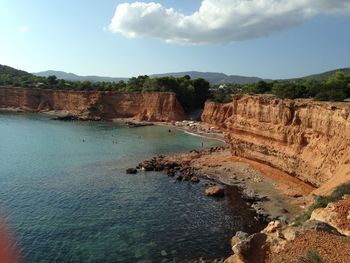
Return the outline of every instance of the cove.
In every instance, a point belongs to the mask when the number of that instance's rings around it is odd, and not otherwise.
[[[217,146],[220,142],[191,135],[164,127],[152,126],[129,129],[110,122],[63,122],[50,120],[48,116],[39,114],[12,114],[0,114],[0,211],[16,239],[21,258],[28,262],[135,262],[148,260],[154,262],[179,261],[201,257],[211,258],[224,257],[230,254],[229,239],[239,230],[253,233],[257,226],[250,211],[232,187],[230,196],[220,199],[209,198],[203,194],[205,179],[196,185],[188,183],[175,183],[174,179],[157,172],[139,173],[135,175],[126,175],[125,169],[157,154],[165,154],[189,151],[195,148]]]

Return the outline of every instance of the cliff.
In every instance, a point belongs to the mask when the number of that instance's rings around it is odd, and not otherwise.
[[[88,119],[97,117],[102,119],[125,118],[135,118],[139,120],[150,121],[164,121],[181,120],[184,116],[184,112],[181,104],[177,101],[175,93],[159,93],[155,92],[143,93],[128,93],[114,92],[92,91],[74,91],[62,90],[30,89],[16,88],[0,87],[0,108],[18,108],[27,111],[39,112],[56,111],[66,111],[75,116]]]
[[[218,126],[224,130],[227,139],[231,145],[232,154],[238,156],[257,161],[279,169],[319,188],[315,193],[324,193],[329,191],[339,184],[350,181],[350,103],[340,103],[318,102],[310,100],[282,100],[272,96],[258,96],[238,95],[233,97],[233,102],[226,104],[222,104],[211,102],[207,102],[201,119],[207,123]]]

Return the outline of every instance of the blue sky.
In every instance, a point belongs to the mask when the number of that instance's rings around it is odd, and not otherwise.
[[[121,77],[127,77],[146,74],[193,70],[219,72],[268,78],[285,78],[301,76],[337,68],[350,66],[350,5],[345,1],[338,0],[338,6],[333,6],[324,0],[309,0],[318,3],[311,6],[304,0],[284,0],[288,2],[301,2],[299,6],[287,7],[276,4],[270,11],[270,7],[277,0],[202,0],[172,0],[156,1],[152,4],[148,1],[141,5],[125,5],[116,13],[116,7],[123,3],[133,3],[133,1],[87,0],[0,0],[0,64],[8,65],[31,72],[36,72],[50,69],[71,72],[82,75],[97,75]],[[192,15],[202,7],[198,15]],[[116,20],[111,23],[113,16]],[[252,5],[247,8],[246,3]]]

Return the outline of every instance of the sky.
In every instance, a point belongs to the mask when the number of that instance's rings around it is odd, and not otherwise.
[[[31,72],[37,72],[47,70],[59,70],[82,75],[94,75],[118,77],[128,77],[148,74],[187,71],[192,70],[210,72],[221,72],[231,75],[241,75],[275,79],[297,77],[343,67],[350,67],[350,0],[155,0],[151,1],[103,0],[0,0],[0,63]]]

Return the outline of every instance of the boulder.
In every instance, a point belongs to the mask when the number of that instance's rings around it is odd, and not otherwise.
[[[221,186],[210,186],[212,187],[208,187],[205,191],[206,195],[211,196],[219,197],[223,197],[225,194],[225,188]]]
[[[263,263],[265,262],[265,258],[267,247],[266,243],[267,237],[267,235],[262,233],[256,233],[244,239],[234,246],[232,248],[234,255],[228,262],[232,262],[251,263]]]
[[[281,229],[282,226],[280,221],[271,221],[267,226],[267,227],[260,232],[267,234],[268,234],[276,232],[276,231]]]
[[[194,176],[191,178],[191,182],[194,183],[199,183],[199,181],[200,181],[198,177]]]
[[[241,231],[237,231],[235,235],[231,239],[231,247],[233,247],[239,243],[240,242],[247,238],[248,238],[249,235],[245,232]]]

